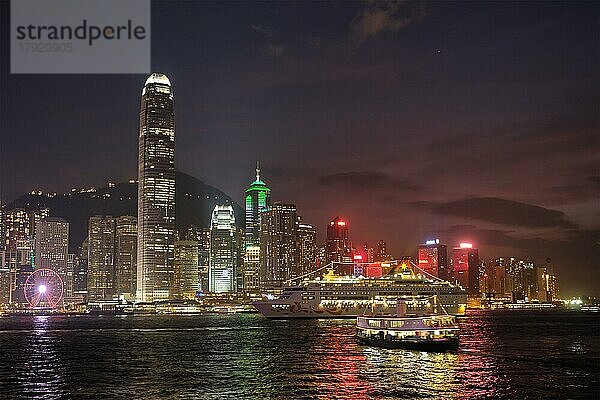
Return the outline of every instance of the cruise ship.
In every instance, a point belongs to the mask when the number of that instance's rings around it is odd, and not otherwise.
[[[435,296],[450,315],[465,315],[467,300],[466,291],[461,287],[425,274],[413,263],[408,259],[389,263],[387,273],[371,277],[359,274],[342,276],[335,274],[331,266],[327,266],[328,272],[320,278],[305,279],[296,285],[283,286],[280,296],[271,296],[261,301],[253,302],[254,307],[267,318],[355,318],[368,312],[389,313],[395,311],[398,300],[409,300],[416,297]]]

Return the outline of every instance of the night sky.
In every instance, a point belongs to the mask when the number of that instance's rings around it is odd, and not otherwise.
[[[255,161],[260,159],[264,181],[271,187],[273,200],[296,203],[304,220],[317,226],[321,241],[328,220],[338,215],[348,219],[354,244],[386,239],[393,255],[416,254],[416,244],[437,236],[450,245],[472,240],[484,260],[499,256],[531,257],[540,264],[550,257],[558,272],[563,295],[599,294],[600,229],[599,10],[598,2],[530,3],[384,3],[334,2],[220,3],[152,3],[152,69],[169,75],[175,90],[177,168],[227,192],[241,203],[243,190],[253,179]],[[9,75],[9,2],[2,2],[0,197],[7,202],[33,188],[61,192],[73,187],[97,185],[136,177],[139,106],[145,75]]]

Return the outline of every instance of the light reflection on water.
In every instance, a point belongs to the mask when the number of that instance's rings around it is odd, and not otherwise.
[[[259,398],[376,399],[583,398],[597,398],[599,377],[598,357],[600,353],[598,319],[576,314],[547,314],[535,315],[477,313],[462,321],[461,345],[458,352],[440,353],[381,349],[359,345],[354,336],[353,320],[318,320],[270,321],[256,315],[103,318],[87,317],[33,317],[0,319],[0,398],[56,399],[61,398]]]
[[[22,388],[22,392],[26,394],[27,398],[36,399],[58,399],[65,395],[64,389],[65,383],[62,375],[64,367],[61,362],[60,354],[56,351],[56,343],[58,339],[48,331],[51,324],[49,316],[36,316],[32,318],[32,334],[27,336],[22,356],[16,366],[15,373],[19,384]]]

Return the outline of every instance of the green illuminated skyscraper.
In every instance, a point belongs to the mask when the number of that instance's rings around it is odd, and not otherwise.
[[[246,191],[245,203],[246,221],[245,247],[256,246],[260,245],[259,239],[260,221],[260,213],[268,209],[270,205],[270,190],[265,183],[260,180],[260,169],[257,162],[256,175],[256,179]]]

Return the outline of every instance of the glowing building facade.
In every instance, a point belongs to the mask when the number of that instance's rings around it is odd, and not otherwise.
[[[88,231],[88,299],[92,301],[99,300],[111,299],[115,293],[115,219],[111,216],[93,216],[89,218]]]
[[[198,269],[198,242],[194,240],[182,240],[175,242],[174,251],[175,249],[174,268],[173,293],[175,298],[179,298],[190,299],[194,298],[198,289],[198,280],[199,276]]]
[[[173,91],[169,79],[164,74],[154,73],[147,80],[142,92],[139,135],[138,199],[137,274],[137,298],[143,302],[172,298],[171,283],[173,273],[175,230],[175,130],[173,100]]]
[[[305,275],[316,270],[317,260],[316,228],[312,225],[303,223],[299,220],[297,234],[298,239],[299,275]]]
[[[298,241],[298,220],[296,208],[295,204],[274,203],[265,211],[260,214],[261,224],[260,229],[261,265],[261,284],[268,286],[281,286],[286,280],[300,276],[298,250],[297,251]]]
[[[260,178],[260,170],[257,164],[256,173],[256,179],[246,191],[245,204],[246,229],[245,230],[245,246],[259,246],[260,236],[260,213],[267,210],[270,204],[270,190]]]
[[[326,263],[335,262],[351,262],[351,245],[349,239],[349,234],[348,223],[339,217],[337,217],[330,221],[327,227],[326,252]]]
[[[420,269],[429,274],[444,280],[448,280],[448,269],[447,246],[440,243],[438,238],[433,240],[429,240],[424,244],[418,245],[418,265]]]
[[[213,211],[211,220],[210,241],[209,285],[209,290],[215,293],[236,291],[236,276],[240,258],[240,239],[236,228],[234,211],[232,205],[216,205]]]
[[[452,278],[455,281],[466,290],[469,296],[476,296],[480,294],[479,283],[479,271],[480,263],[478,249],[473,247],[471,243],[461,243],[459,247],[453,248],[452,259]]]
[[[49,268],[55,271],[65,283],[67,279],[68,245],[69,245],[69,224],[65,219],[46,217],[37,223],[35,237],[35,268]],[[67,297],[72,294],[66,293]]]
[[[136,293],[137,257],[137,218],[130,216],[121,216],[115,219],[115,292],[120,295],[124,295],[127,297],[134,297]]]

